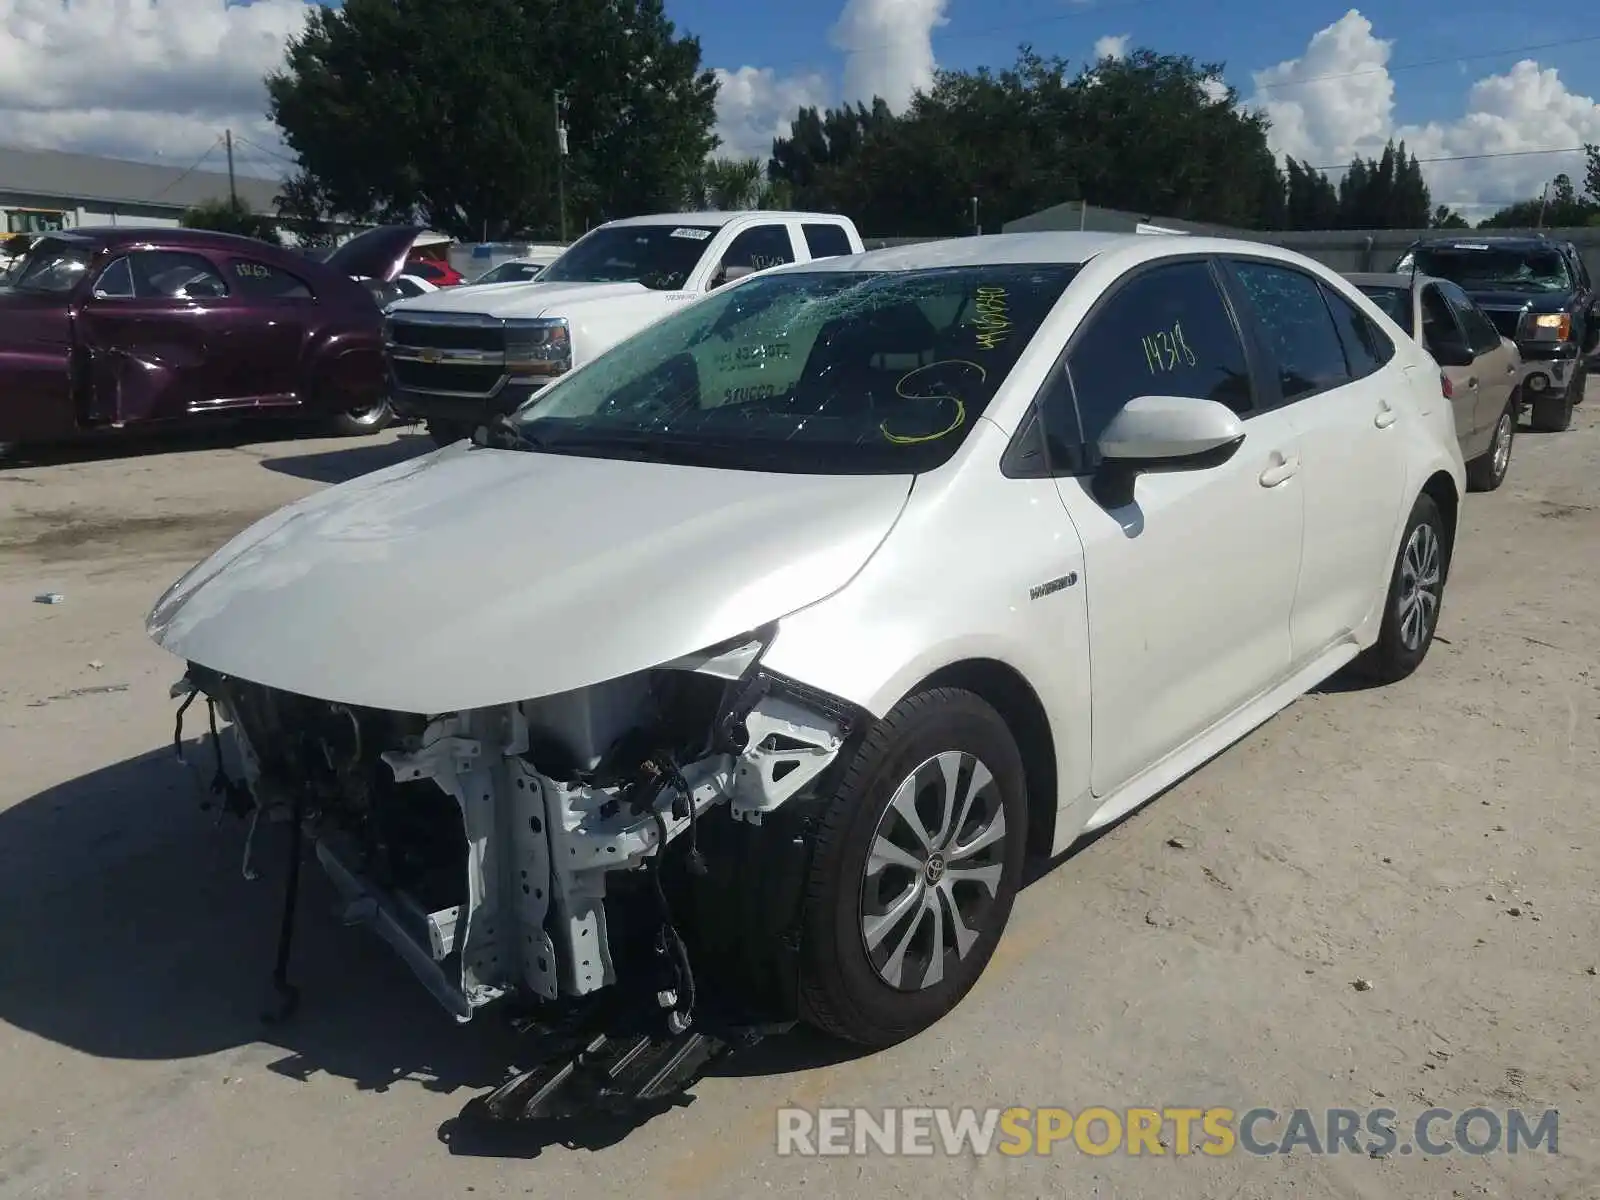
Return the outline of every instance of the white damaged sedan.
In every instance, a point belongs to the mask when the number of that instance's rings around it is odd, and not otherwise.
[[[148,617],[150,636],[189,665],[182,690],[205,698],[231,735],[220,785],[243,813],[289,820],[346,896],[459,1020],[504,995],[556,1013],[639,1010],[667,1041],[731,1014],[750,1024],[800,1019],[869,1047],[890,1045],[934,1023],[970,990],[1001,938],[1028,856],[1044,857],[1131,811],[1347,663],[1390,681],[1414,671],[1430,648],[1451,560],[1465,472],[1438,366],[1355,287],[1306,257],[1253,242],[1072,233],[981,236],[796,264],[711,292],[573,372],[478,438],[317,493],[253,525],[177,581]]]

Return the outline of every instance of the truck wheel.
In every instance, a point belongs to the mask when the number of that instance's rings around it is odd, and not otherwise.
[[[1417,498],[1403,534],[1386,595],[1383,619],[1378,640],[1351,664],[1355,672],[1377,683],[1395,683],[1413,673],[1425,658],[1436,631],[1449,564],[1450,547],[1444,520],[1432,498],[1424,493]]]
[[[1587,379],[1589,372],[1589,363],[1580,358],[1576,371],[1572,387],[1572,402],[1574,406],[1582,404],[1586,397]]]
[[[880,1049],[904,1040],[937,1022],[967,994],[987,964],[1007,922],[1021,878],[1026,841],[1027,801],[1022,757],[1003,719],[977,695],[942,687],[907,697],[867,734],[820,819],[806,890],[799,969],[801,1014],[812,1026],[855,1043]]]
[[[1562,432],[1570,427],[1573,408],[1572,390],[1569,388],[1558,394],[1542,394],[1532,401],[1530,424],[1532,429],[1539,432]]]
[[[1487,451],[1467,465],[1467,481],[1470,491],[1487,492],[1495,490],[1503,483],[1509,466],[1514,438],[1517,415],[1521,402],[1515,395],[1498,419]]]
[[[336,432],[343,436],[357,436],[371,434],[381,431],[393,422],[394,415],[388,400],[383,400],[374,405],[350,410],[335,417],[332,423]]]
[[[465,422],[429,418],[426,422],[427,431],[437,446],[442,447],[472,436],[473,427]]]

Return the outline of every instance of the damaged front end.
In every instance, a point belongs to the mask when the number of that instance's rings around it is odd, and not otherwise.
[[[218,751],[213,789],[252,824],[248,847],[261,820],[289,822],[292,840],[289,892],[275,980],[285,1001],[293,1001],[286,974],[300,836],[309,837],[351,923],[367,923],[389,942],[438,1001],[460,1022],[501,997],[527,1003],[532,1027],[567,1035],[571,1060],[523,1076],[495,1095],[518,1116],[556,1115],[556,1097],[587,1061],[597,1089],[627,1101],[671,1090],[731,1036],[714,1030],[753,1030],[795,1019],[793,977],[811,812],[865,715],[843,702],[760,668],[770,630],[731,640],[694,656],[576,691],[471,711],[419,715],[326,702],[234,678],[192,663],[176,694],[203,695],[232,738],[235,779]]]

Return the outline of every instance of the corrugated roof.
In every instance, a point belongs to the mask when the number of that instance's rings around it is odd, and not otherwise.
[[[63,199],[127,205],[152,205],[180,210],[228,195],[228,178],[224,172],[197,171],[66,152],[0,146],[0,193],[13,192]],[[236,194],[254,211],[270,215],[275,212],[274,199],[282,186],[276,181],[241,175],[236,176]]]

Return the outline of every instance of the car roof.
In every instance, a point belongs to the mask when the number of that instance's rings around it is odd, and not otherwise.
[[[771,219],[798,219],[842,222],[846,219],[839,214],[778,210],[741,210],[737,211],[713,211],[652,214],[617,219],[606,224],[613,226],[646,226],[653,225],[721,227],[737,219],[755,216]]]
[[[1560,248],[1569,244],[1536,235],[1496,235],[1492,235],[1425,239],[1413,245],[1411,250],[1424,249],[1462,250],[1485,249],[1523,250]]]
[[[1311,261],[1301,254],[1269,243],[1237,238],[1074,231],[1044,231],[959,237],[876,249],[855,255],[830,257],[779,267],[776,271],[905,271],[967,266],[1047,264],[1080,265],[1102,254],[1136,250],[1134,257],[1152,259],[1177,254],[1237,254],[1277,260],[1302,266]]]
[[[103,247],[148,243],[201,248],[242,250],[247,247],[258,252],[264,246],[271,250],[281,249],[259,240],[241,235],[217,231],[179,227],[147,226],[80,226],[73,229],[46,233],[42,237]]]

